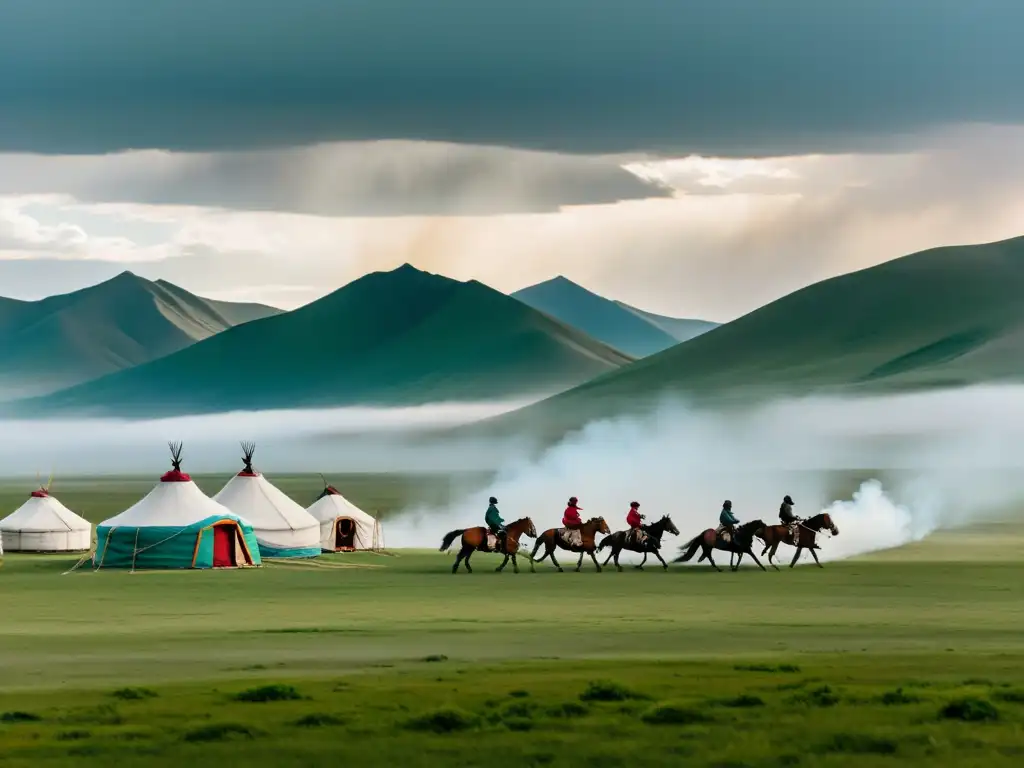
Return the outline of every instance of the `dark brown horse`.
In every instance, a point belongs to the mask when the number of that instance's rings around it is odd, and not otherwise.
[[[698,563],[707,559],[710,565],[721,571],[714,561],[711,552],[716,549],[729,552],[740,556],[732,570],[737,570],[741,559],[744,554],[749,554],[762,570],[766,570],[751,550],[754,537],[759,537],[765,526],[762,520],[754,520],[738,526],[732,540],[728,541],[720,535],[716,529],[709,528],[699,534],[682,547],[684,553],[672,562],[688,562],[701,547],[703,551]]]
[[[839,535],[839,530],[828,513],[821,513],[806,520],[797,523],[795,536],[789,525],[780,525],[766,526],[761,537],[764,541],[765,545],[762,555],[767,552],[769,563],[778,570],[778,566],[772,561],[780,544],[784,543],[797,547],[796,552],[789,566],[794,567],[803,549],[808,549],[819,567],[823,567],[818,559],[816,552],[819,548],[816,543],[816,536],[822,529],[826,528],[834,535]]]
[[[578,564],[575,570],[580,571],[585,553],[590,555],[598,572],[602,571],[594,553],[596,549],[595,538],[597,533],[609,534],[610,530],[603,517],[596,517],[587,521],[578,529],[581,535],[582,546],[568,545],[558,533],[559,529],[555,528],[546,530],[538,537],[531,556],[533,562],[540,562],[550,556],[552,562],[560,572],[563,570],[556,559],[554,554],[555,548],[561,548],[566,550],[580,553]],[[535,557],[541,545],[545,546],[545,553],[539,558]]]
[[[505,556],[503,561],[495,571],[501,572],[511,558],[515,574],[519,572],[517,558],[520,546],[519,539],[524,534],[533,538],[537,536],[535,527],[529,516],[506,525],[506,535],[503,549],[499,541],[494,549],[490,548],[488,541],[488,529],[482,526],[452,531],[445,535],[440,548],[441,553],[448,551],[456,538],[461,535],[461,548],[452,569],[453,574],[457,572],[460,563],[464,561],[467,572],[472,573],[470,558],[474,552],[497,552]],[[532,559],[530,563],[531,571],[535,570]]]
[[[662,537],[665,532],[678,536],[679,532],[669,516],[665,515],[661,520],[651,524],[641,526],[647,537],[642,543],[636,543],[629,535],[631,531],[618,531],[604,538],[598,548],[599,552],[607,546],[612,546],[612,551],[604,563],[605,567],[614,556],[616,568],[621,572],[622,568],[619,564],[619,555],[623,549],[644,554],[642,562],[634,567],[641,570],[649,554],[654,554],[666,571],[668,566],[659,552]]]

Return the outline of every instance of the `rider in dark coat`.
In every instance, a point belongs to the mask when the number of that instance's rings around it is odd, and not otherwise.
[[[782,523],[796,536],[797,532],[796,527],[801,520],[793,511],[794,502],[790,496],[786,495],[780,507],[779,516]]]
[[[722,510],[720,514],[720,524],[723,529],[729,533],[731,541],[735,539],[736,526],[739,526],[739,521],[732,512],[732,502],[729,500],[724,501]]]
[[[503,520],[497,508],[497,499],[493,496],[489,498],[489,505],[485,515],[485,522],[489,530],[497,536],[497,547],[499,552],[503,552],[505,548],[506,528]]]

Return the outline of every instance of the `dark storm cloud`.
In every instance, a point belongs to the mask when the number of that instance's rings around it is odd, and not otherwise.
[[[538,0],[483,2],[479,0],[108,0],[5,3],[0,11],[0,150],[49,152],[95,152],[129,148],[219,149],[293,145],[328,140],[394,138],[427,139],[596,153],[644,150],[680,153],[756,154],[863,149],[886,145],[893,135],[958,121],[1011,122],[1024,119],[1022,90],[1024,5],[1016,0]]]

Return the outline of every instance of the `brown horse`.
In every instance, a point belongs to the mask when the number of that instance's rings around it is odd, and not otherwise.
[[[672,562],[689,562],[699,548],[704,549],[698,562],[708,559],[710,565],[720,571],[710,552],[716,549],[730,552],[730,560],[735,553],[741,555],[735,566],[730,565],[733,571],[738,569],[740,560],[744,554],[749,554],[762,570],[766,570],[754,554],[752,550],[753,539],[760,536],[765,526],[762,520],[754,520],[738,526],[732,540],[728,541],[718,534],[718,530],[710,528],[699,534],[682,547],[684,553]]]
[[[778,566],[773,562],[773,558],[777,551],[779,544],[784,543],[797,547],[796,552],[789,567],[794,567],[804,548],[808,549],[819,567],[823,567],[818,559],[817,554],[816,536],[824,528],[828,528],[832,535],[839,535],[839,530],[828,513],[821,513],[797,524],[795,537],[789,525],[780,525],[766,526],[761,537],[764,541],[765,545],[762,555],[768,552],[769,563],[778,571]]]
[[[610,530],[603,517],[595,517],[585,522],[579,529],[582,541],[582,546],[568,545],[558,534],[558,529],[554,528],[546,530],[538,537],[531,556],[533,562],[540,562],[550,556],[552,562],[560,572],[564,571],[555,558],[554,551],[558,548],[580,553],[578,564],[575,570],[580,572],[585,553],[590,555],[599,573],[602,569],[594,553],[596,549],[595,538],[597,533],[609,534]],[[543,544],[546,550],[540,558],[536,558],[537,551]]]
[[[537,536],[535,526],[528,516],[507,525],[503,551],[497,548],[491,549],[488,544],[488,528],[480,526],[467,529],[454,530],[445,535],[440,548],[441,553],[448,551],[455,539],[461,535],[461,548],[452,569],[453,574],[457,572],[460,564],[464,560],[467,572],[472,573],[470,558],[474,552],[499,552],[505,556],[503,561],[496,571],[501,572],[511,558],[515,574],[519,572],[517,558],[520,546],[519,539],[524,534],[533,538]],[[530,563],[531,571],[535,570],[532,559]]]

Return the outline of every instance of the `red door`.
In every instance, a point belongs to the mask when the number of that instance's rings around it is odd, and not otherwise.
[[[232,567],[236,564],[234,557],[234,547],[235,529],[234,525],[218,525],[214,527],[214,540],[213,567]]]

